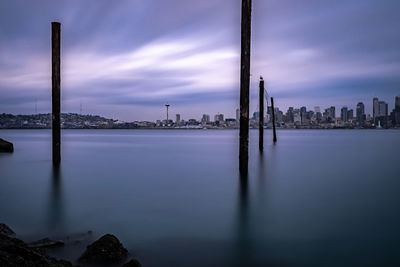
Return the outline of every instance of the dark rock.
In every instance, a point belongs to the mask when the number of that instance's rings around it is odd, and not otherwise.
[[[63,260],[58,260],[54,258],[48,256],[43,253],[40,249],[30,248],[21,240],[0,233],[0,266],[5,267],[13,267],[17,266],[26,267],[71,267],[72,265],[71,263]]]
[[[93,263],[104,263],[117,262],[122,260],[126,257],[128,252],[114,235],[106,234],[92,244],[88,246],[86,250],[82,255],[80,259],[82,261]]]
[[[9,236],[14,236],[15,234],[15,232],[5,224],[1,223],[0,224],[0,234],[3,234]]]
[[[7,152],[12,153],[14,151],[13,144],[0,138],[0,152]]]
[[[134,259],[131,260],[123,265],[122,267],[142,267],[142,266],[138,260]]]
[[[52,240],[48,238],[44,238],[34,242],[28,243],[28,246],[32,248],[51,248],[60,247],[64,246],[64,242],[60,241],[58,241]]]

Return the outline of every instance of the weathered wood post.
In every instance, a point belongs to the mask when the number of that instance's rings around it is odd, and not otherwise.
[[[272,114],[273,130],[273,142],[275,143],[277,140],[276,134],[275,117],[274,102],[273,97],[271,97],[271,102]]]
[[[61,37],[60,34],[61,24],[58,22],[51,22],[52,30],[52,150],[53,164],[56,165],[60,164],[61,158],[60,147],[61,143],[60,132],[60,82],[61,79],[60,74],[60,41]]]
[[[241,59],[240,82],[240,129],[239,160],[239,169],[241,176],[246,177],[248,172],[248,147],[249,125],[249,97],[250,75],[250,55],[251,33],[251,18],[252,0],[242,0],[242,4],[241,31]]]
[[[259,88],[259,151],[262,152],[263,152],[263,147],[264,127],[263,129],[264,125],[264,81],[262,77],[260,77]]]

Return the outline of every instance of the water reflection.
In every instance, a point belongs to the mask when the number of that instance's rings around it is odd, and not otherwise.
[[[53,165],[50,180],[50,194],[48,216],[48,228],[50,232],[54,235],[60,235],[65,232],[64,217],[64,209],[62,193],[63,192],[62,187],[62,173],[61,166],[57,166]]]
[[[266,248],[262,246],[266,240],[259,241],[260,228],[266,225],[262,222],[266,219],[260,214],[256,213],[260,205],[265,207],[265,194],[267,194],[268,178],[267,174],[269,172],[274,160],[275,149],[271,145],[271,149],[266,153],[258,153],[256,158],[253,159],[254,164],[251,174],[248,176],[239,176],[238,200],[237,209],[236,236],[234,254],[234,262],[231,266],[269,266],[273,265],[265,257],[268,252]],[[251,192],[251,185],[255,186]],[[258,200],[257,203],[250,200]]]
[[[249,184],[249,180],[248,176],[240,176],[239,179],[238,205],[237,222],[237,236],[234,254],[234,261],[232,266],[246,266],[250,261],[250,256],[249,220]]]

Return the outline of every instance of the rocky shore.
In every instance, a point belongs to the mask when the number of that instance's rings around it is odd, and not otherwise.
[[[16,266],[27,267],[70,267],[74,266],[71,262],[64,260],[51,257],[47,255],[45,249],[51,247],[61,247],[64,245],[62,241],[55,241],[45,238],[31,243],[27,243],[15,237],[16,235],[11,228],[4,224],[0,223],[0,266],[7,267],[12,267]],[[132,259],[127,262],[129,255],[128,251],[114,235],[106,234],[87,247],[78,261],[80,266],[107,266],[140,267],[142,266],[138,260]]]
[[[14,150],[13,144],[5,140],[0,138],[0,152],[5,152],[12,153]]]

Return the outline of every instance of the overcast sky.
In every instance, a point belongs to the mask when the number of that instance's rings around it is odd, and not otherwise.
[[[171,104],[171,114],[180,113],[183,119],[200,118],[203,113],[213,115],[219,112],[233,118],[239,102],[240,20],[241,0],[88,0],[0,0],[0,113],[31,114],[35,112],[35,102],[39,113],[51,112],[51,21],[62,22],[62,112],[79,112],[82,103],[83,113],[97,114],[127,121],[161,119],[165,117],[165,103]],[[400,94],[400,1],[396,0],[253,0],[251,83],[251,113],[258,108],[258,81],[260,74],[265,77],[268,94],[274,96],[278,107],[285,112],[288,106],[313,108],[318,105],[322,108],[334,105],[338,111],[344,105],[354,109],[358,101],[364,101],[369,114],[374,95],[386,101],[392,110],[395,96]]]

